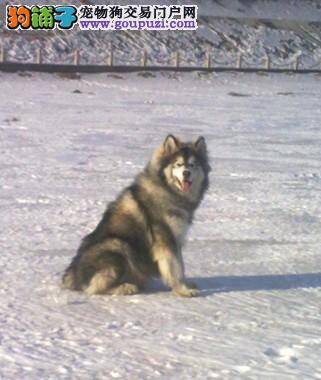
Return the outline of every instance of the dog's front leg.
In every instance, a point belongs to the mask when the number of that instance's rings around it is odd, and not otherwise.
[[[182,254],[181,249],[180,249],[178,253],[178,258],[181,265],[183,269],[183,280],[185,285],[190,289],[198,290],[197,284],[194,282],[190,280],[186,279],[185,274],[185,268]]]
[[[178,254],[173,253],[171,249],[163,246],[156,246],[155,249],[155,257],[157,262],[160,275],[165,284],[170,287],[175,295],[186,297],[192,297],[197,295],[197,289],[193,288],[189,286],[185,283],[183,263]]]

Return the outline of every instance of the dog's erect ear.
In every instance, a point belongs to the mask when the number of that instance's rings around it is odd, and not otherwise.
[[[164,147],[164,151],[169,154],[171,154],[178,150],[180,143],[180,142],[177,138],[172,135],[168,135],[165,140],[163,145]]]
[[[200,154],[202,155],[206,155],[207,151],[207,147],[206,145],[205,138],[201,136],[197,138],[197,139],[194,143],[195,150]]]
[[[197,153],[204,159],[205,163],[205,168],[207,172],[211,172],[211,168],[208,162],[207,153],[207,148],[205,140],[205,138],[201,136],[194,142],[194,147]]]

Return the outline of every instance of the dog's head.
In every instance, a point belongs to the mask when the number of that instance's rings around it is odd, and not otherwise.
[[[207,149],[204,137],[199,137],[193,142],[183,143],[176,137],[172,135],[168,135],[160,148],[154,154],[153,160],[158,170],[158,174],[169,188],[176,193],[193,201],[198,201],[202,196],[208,185],[208,174],[210,170],[207,154]]]

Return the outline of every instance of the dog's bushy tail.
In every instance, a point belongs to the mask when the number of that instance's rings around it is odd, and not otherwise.
[[[73,272],[70,268],[68,268],[63,275],[61,283],[61,286],[63,289],[76,290],[76,285],[75,276]]]

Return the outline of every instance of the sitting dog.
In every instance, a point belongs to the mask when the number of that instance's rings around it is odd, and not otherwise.
[[[195,211],[199,205],[209,184],[208,174],[210,170],[205,139],[201,136],[194,142],[182,142],[172,135],[168,135],[164,142],[154,153],[150,161],[130,186],[123,190],[116,200],[110,203],[96,229],[84,238],[75,256],[63,276],[63,288],[83,291],[89,294],[107,294],[126,295],[138,293],[150,277],[160,276],[166,285],[171,288],[175,295],[187,297],[195,296],[197,292],[195,285],[188,283],[185,278],[182,248],[187,231],[192,222]]]

